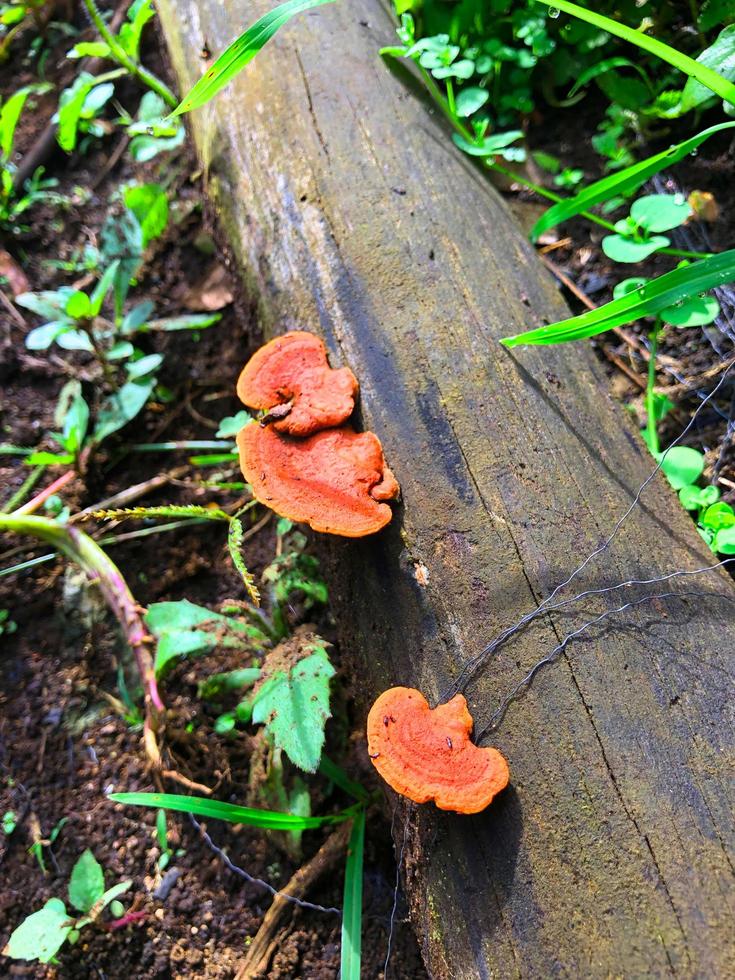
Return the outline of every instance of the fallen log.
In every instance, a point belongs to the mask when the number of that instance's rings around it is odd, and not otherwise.
[[[423,105],[386,70],[376,51],[393,39],[390,18],[379,5],[338,2],[290,23],[231,87],[191,119],[211,193],[265,335],[299,327],[323,336],[335,366],[348,364],[361,381],[361,421],[380,437],[404,497],[391,525],[373,539],[329,542],[330,589],[365,707],[384,688],[396,683],[419,687],[434,704],[482,646],[529,611],[605,540],[652,467],[650,458],[623,411],[613,402],[588,344],[506,352],[497,339],[568,315],[565,305],[496,192],[453,146]],[[727,663],[735,646],[735,628],[728,599],[689,597],[640,605],[584,635],[512,705],[492,741],[510,761],[512,785],[487,812],[472,818],[401,805],[406,828],[405,885],[427,968],[432,977],[727,976],[735,974],[732,922],[735,908],[732,689]],[[562,595],[713,563],[673,494],[658,476],[611,546]],[[485,727],[501,700],[564,635],[600,611],[646,593],[627,589],[538,618],[499,650],[466,690],[478,728]],[[263,10],[243,1],[161,0],[158,5],[182,92],[202,73],[201,48],[218,53]],[[649,592],[706,590],[734,595],[729,578],[716,574],[647,588]]]

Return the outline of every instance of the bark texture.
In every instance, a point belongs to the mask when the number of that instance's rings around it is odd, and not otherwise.
[[[372,540],[328,543],[332,596],[365,703],[392,683],[416,686],[435,702],[479,647],[527,612],[604,540],[652,466],[641,440],[610,396],[587,344],[505,352],[497,338],[567,315],[565,305],[497,194],[451,144],[426,109],[381,63],[376,50],[394,39],[391,20],[378,4],[340,1],[290,23],[228,90],[192,118],[213,196],[266,335],[299,327],[323,336],[336,366],[349,364],[361,382],[361,419],[383,442],[389,464],[402,484],[403,500],[390,527]],[[688,598],[639,606],[584,636],[514,704],[492,742],[509,758],[513,785],[487,812],[474,818],[410,808],[405,873],[412,915],[433,978],[735,976],[733,827],[732,605],[722,599]],[[671,491],[657,478],[610,550],[590,565],[571,592],[712,562]],[[159,0],[159,8],[182,92],[201,74],[203,44],[217,54],[266,8],[240,0]],[[633,596],[627,590],[541,619],[501,649],[466,693],[479,728],[531,666],[590,615]],[[733,592],[730,580],[713,575],[657,588]]]

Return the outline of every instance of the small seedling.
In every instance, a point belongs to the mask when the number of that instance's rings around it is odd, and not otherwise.
[[[63,827],[68,822],[68,818],[65,817],[60,819],[51,831],[47,839],[41,838],[40,826],[34,817],[31,821],[31,827],[34,838],[34,842],[28,849],[28,853],[35,857],[41,871],[45,875],[47,872],[44,856],[44,848],[51,850]]]
[[[165,810],[159,809],[156,816],[155,834],[158,845],[161,852],[157,862],[157,867],[159,872],[163,872],[169,864],[172,858],[181,856],[185,853],[185,849],[179,848],[175,849],[170,846],[168,838],[168,830],[166,814]]]
[[[1,822],[2,832],[9,837],[14,831],[17,825],[18,818],[15,811],[9,810],[3,814]]]
[[[17,630],[17,624],[11,619],[9,610],[5,609],[0,609],[0,635],[9,635],[13,633]]]
[[[654,194],[642,197],[636,200],[631,207],[629,216],[615,223],[615,234],[605,236],[602,241],[602,249],[607,256],[617,262],[628,263],[639,262],[660,249],[668,247],[671,243],[668,237],[660,233],[674,229],[685,223],[693,211],[683,194]]]
[[[37,960],[43,963],[51,962],[66,941],[74,943],[78,940],[81,929],[98,921],[105,910],[132,886],[132,881],[123,881],[105,890],[103,870],[90,850],[86,849],[73,867],[68,888],[69,901],[75,910],[82,914],[78,916],[68,912],[62,899],[50,898],[42,908],[29,916],[15,929],[2,953],[10,958],[29,961]]]

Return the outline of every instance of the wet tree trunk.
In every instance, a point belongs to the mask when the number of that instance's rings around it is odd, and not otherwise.
[[[393,40],[390,19],[377,3],[338,2],[292,23],[214,104],[194,114],[193,127],[215,202],[265,333],[306,328],[325,338],[335,364],[348,363],[360,379],[362,421],[380,436],[404,496],[391,527],[372,540],[329,542],[330,590],[365,703],[391,683],[416,685],[435,701],[478,648],[528,611],[605,539],[652,465],[641,441],[609,394],[589,344],[505,352],[497,338],[567,315],[565,305],[495,191],[454,147],[422,104],[382,65],[376,50]],[[513,785],[485,814],[464,818],[425,807],[409,811],[405,874],[411,912],[432,977],[722,977],[735,975],[732,686],[727,664],[735,647],[732,608],[725,600],[688,598],[640,605],[585,635],[511,707],[493,742],[510,760]],[[614,544],[565,593],[712,563],[675,497],[658,477]],[[644,593],[628,590],[537,622],[500,650],[466,693],[480,728],[530,667],[590,615]],[[203,71],[202,46],[217,54],[266,8],[240,0],[158,0],[182,91]],[[733,592],[729,579],[712,575],[653,588]]]

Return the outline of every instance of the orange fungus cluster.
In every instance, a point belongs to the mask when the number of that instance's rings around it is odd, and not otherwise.
[[[267,412],[260,425],[248,424],[237,437],[241,468],[257,499],[283,517],[309,524],[314,530],[355,538],[376,532],[389,523],[393,514],[386,501],[397,499],[400,487],[385,462],[380,442],[372,432],[357,433],[346,423],[353,411],[358,388],[357,380],[348,368],[331,369],[323,343],[313,335],[299,330],[275,339],[256,352],[241,373],[236,390],[244,405]]]

